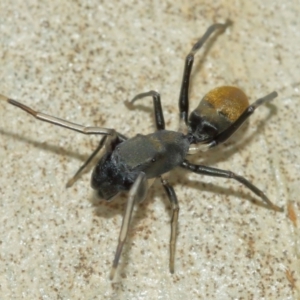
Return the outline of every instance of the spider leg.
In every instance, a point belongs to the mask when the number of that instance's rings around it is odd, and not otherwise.
[[[272,203],[266,195],[259,189],[245,178],[230,171],[214,168],[206,166],[193,164],[185,160],[180,166],[195,173],[203,175],[216,177],[229,178],[233,179],[241,183],[242,184],[254,193],[259,197],[273,210],[282,212],[283,208],[276,205]]]
[[[175,192],[172,186],[170,186],[167,180],[162,177],[161,178],[161,182],[168,196],[172,209],[171,229],[170,246],[170,259],[169,264],[170,272],[174,274],[175,249],[176,249],[177,230],[179,211],[179,207],[177,197]]]
[[[127,138],[122,135],[118,133],[116,133],[116,136],[108,141],[108,136],[106,135],[102,137],[97,147],[92,153],[82,166],[81,166],[72,178],[67,182],[66,187],[68,188],[70,187],[77,181],[81,174],[83,170],[87,167],[97,154],[103,147],[105,144],[109,143],[110,145],[109,147],[111,147],[111,145],[116,143],[120,143],[126,140]]]
[[[133,104],[136,100],[141,99],[145,97],[152,96],[153,100],[154,110],[155,117],[157,130],[164,130],[165,128],[165,123],[162,109],[160,95],[158,92],[151,90],[151,91],[143,93],[141,93],[135,96],[128,104]]]
[[[98,146],[97,147],[92,153],[82,166],[81,166],[72,178],[67,182],[66,186],[67,188],[71,187],[80,176],[82,172],[88,165],[97,154],[100,151],[107,140],[107,136],[106,135],[101,138],[101,139]]]
[[[181,87],[179,98],[180,124],[185,123],[187,126],[188,122],[189,100],[189,90],[190,78],[193,64],[194,60],[194,56],[196,53],[203,45],[211,35],[214,31],[219,29],[223,31],[232,23],[228,20],[226,23],[222,24],[217,23],[210,26],[202,37],[195,43],[190,52],[186,57]]]
[[[127,237],[129,225],[131,220],[133,208],[135,203],[138,203],[143,201],[147,193],[148,187],[147,179],[145,173],[141,172],[138,176],[130,189],[126,209],[123,218],[122,224],[119,236],[118,244],[115,255],[112,268],[110,274],[111,281],[114,277],[119,261],[122,250]]]
[[[52,116],[36,111],[29,107],[17,101],[0,94],[0,99],[20,108],[28,113],[32,115],[37,119],[63,127],[79,132],[85,134],[94,134],[115,135],[115,131],[112,129],[97,127],[84,126],[64,120],[56,117]]]

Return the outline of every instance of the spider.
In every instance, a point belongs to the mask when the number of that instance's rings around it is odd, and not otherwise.
[[[39,112],[21,103],[0,94],[0,99],[18,107],[38,119],[85,134],[92,134],[103,135],[98,146],[73,177],[67,182],[67,187],[72,186],[82,172],[89,164],[100,150],[105,147],[104,153],[96,165],[92,173],[91,186],[97,193],[100,198],[110,201],[122,191],[128,191],[128,199],[121,226],[117,247],[110,274],[110,280],[114,277],[128,232],[134,205],[143,201],[151,184],[155,179],[159,178],[167,194],[172,209],[169,268],[172,274],[174,270],[175,250],[179,209],[177,197],[173,188],[163,175],[176,167],[180,167],[201,175],[229,178],[236,180],[254,193],[270,208],[276,211],[283,211],[283,208],[273,204],[263,192],[245,178],[230,171],[210,167],[189,162],[185,157],[200,150],[210,149],[227,140],[244,123],[257,107],[274,99],[278,95],[275,91],[257,100],[250,105],[244,92],[238,88],[230,86],[224,86],[216,88],[206,94],[196,109],[189,114],[189,90],[190,78],[195,54],[215,31],[223,32],[230,23],[216,24],[210,26],[205,33],[194,45],[186,57],[179,99],[180,131],[166,130],[161,103],[160,94],[154,91],[138,94],[131,100],[131,104],[142,98],[151,96],[153,100],[156,128],[155,132],[145,135],[139,134],[132,138],[128,138],[113,129],[97,127],[88,127],[80,125]]]

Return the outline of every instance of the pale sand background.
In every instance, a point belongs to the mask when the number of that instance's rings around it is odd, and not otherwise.
[[[167,127],[177,129],[177,103],[184,58],[194,43],[212,23],[232,19],[235,25],[217,38],[205,56],[201,53],[197,56],[191,94],[191,107],[195,107],[206,92],[219,85],[238,85],[249,95],[251,101],[276,89],[280,96],[269,106],[261,107],[246,126],[224,146],[195,158],[198,162],[235,171],[252,180],[276,203],[285,207],[285,213],[276,213],[250,202],[258,199],[239,184],[223,179],[207,178],[175,170],[170,179],[177,192],[181,206],[175,276],[168,272],[170,206],[158,181],[144,203],[138,207],[122,257],[118,275],[112,284],[108,279],[126,199],[125,195],[110,204],[91,204],[92,192],[89,186],[90,175],[86,174],[70,189],[65,189],[65,184],[97,144],[97,139],[39,122],[17,109],[4,103],[0,103],[0,153],[1,161],[0,194],[0,299],[251,299],[299,299],[299,221],[300,213],[299,152],[300,12],[299,1],[251,1],[246,5],[239,1],[128,1],[124,4],[110,1],[12,1],[2,0],[0,4],[0,56],[1,60],[0,91],[33,107],[75,122],[114,128],[129,136],[154,131],[151,99],[143,101],[144,109],[129,111],[122,103],[137,93],[154,89],[161,92]],[[288,207],[295,212],[294,224],[287,215]]]

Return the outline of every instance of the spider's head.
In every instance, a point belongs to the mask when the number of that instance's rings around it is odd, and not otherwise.
[[[105,154],[100,160],[97,164],[93,171],[91,181],[91,187],[96,190],[99,197],[108,201],[111,201],[121,190],[120,186],[117,184],[116,179],[117,171],[114,164],[111,160],[111,154]]]

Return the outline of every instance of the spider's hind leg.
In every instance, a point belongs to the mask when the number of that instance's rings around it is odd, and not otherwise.
[[[227,178],[233,179],[239,182],[263,200],[267,205],[267,206],[276,211],[282,212],[283,208],[276,205],[272,203],[266,195],[259,189],[245,178],[230,171],[210,167],[202,165],[199,165],[193,164],[185,160],[181,165],[183,168],[191,171],[198,174],[209,176]]]

